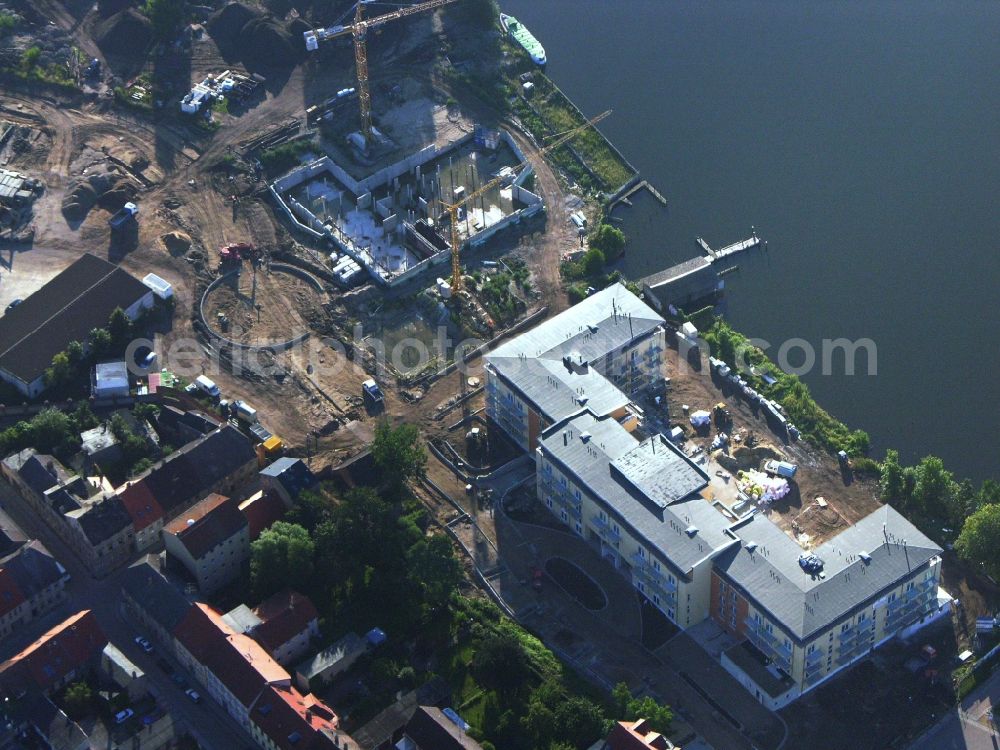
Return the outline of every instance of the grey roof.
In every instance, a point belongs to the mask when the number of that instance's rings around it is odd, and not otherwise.
[[[132,525],[131,519],[122,502],[120,497],[113,495],[104,500],[87,506],[80,510],[70,511],[68,515],[75,518],[84,534],[92,545],[97,545],[106,541]]]
[[[262,470],[259,474],[273,479],[281,484],[292,499],[297,498],[300,492],[315,484],[316,478],[304,461],[298,458],[284,457],[278,459]]]
[[[26,383],[30,383],[42,375],[56,354],[65,350],[70,341],[85,341],[92,328],[105,326],[116,306],[126,309],[152,293],[144,284],[117,266],[88,253],[81,257],[0,319],[0,366]]]
[[[330,646],[314,655],[302,661],[296,668],[296,672],[308,680],[321,673],[328,668],[352,654],[366,650],[366,642],[354,632],[349,632]]]
[[[802,640],[835,624],[861,605],[877,599],[880,595],[917,571],[943,551],[890,506],[886,505],[812,551],[823,561],[823,577],[805,572],[799,565],[799,556],[806,553],[794,540],[766,518],[757,516],[734,527],[733,531],[742,541],[721,554],[715,562],[716,568],[743,590],[745,594],[797,639]],[[757,544],[753,551],[746,549],[749,542]]]
[[[631,400],[610,381],[591,367],[568,366],[562,360],[510,357],[492,355],[489,359],[489,365],[507,380],[515,384],[520,392],[535,406],[538,412],[553,422],[578,412],[585,406],[595,414],[605,415],[627,405]]]
[[[113,447],[118,444],[118,440],[106,422],[97,427],[84,431],[80,433],[81,443],[81,448],[89,457],[102,451]]]
[[[5,463],[16,470],[23,481],[37,493],[42,494],[53,487],[66,481],[72,477],[70,473],[57,459],[50,455],[36,453],[34,449],[28,448],[5,459]]]
[[[725,531],[730,522],[697,492],[708,484],[708,476],[660,435],[641,443],[611,417],[598,418],[588,411],[553,425],[543,435],[540,445],[546,454],[611,509],[621,522],[630,527],[650,544],[651,548],[682,574],[687,574],[694,565],[735,541]],[[639,470],[638,465],[644,455],[653,468]],[[613,466],[613,462],[624,458],[620,466]],[[665,480],[657,480],[656,474],[662,474]],[[586,432],[590,438],[581,437]]]
[[[673,283],[690,275],[711,267],[712,263],[710,259],[704,256],[698,256],[655,273],[642,279],[641,283],[651,288],[662,285]]]
[[[230,627],[234,630],[240,633],[247,633],[262,623],[262,619],[254,613],[252,609],[245,604],[241,604],[236,607],[225,614],[222,619]]]
[[[560,359],[565,355],[579,354],[585,362],[591,363],[654,330],[664,323],[664,319],[619,282],[588,297],[576,305],[498,347],[487,358],[490,362],[496,357],[514,357]]]
[[[68,578],[67,571],[49,552],[39,541],[32,541],[22,547],[15,553],[0,561],[3,568],[11,572],[18,587],[26,597],[30,599],[61,579]]]
[[[147,561],[143,559],[129,567],[120,574],[122,590],[141,607],[152,618],[168,632],[172,632],[185,616],[192,605],[186,598]]]

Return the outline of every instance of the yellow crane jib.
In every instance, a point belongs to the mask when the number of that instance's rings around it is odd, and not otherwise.
[[[316,28],[302,33],[307,51],[317,51],[321,42],[348,35],[353,37],[361,117],[361,130],[367,143],[371,142],[372,135],[371,114],[371,103],[366,45],[366,38],[368,29],[377,27],[389,22],[441,7],[458,0],[431,0],[401,9],[370,19],[364,19],[364,7],[374,0],[361,0],[356,5],[354,23],[346,25],[343,24],[328,28]]]
[[[449,216],[451,242],[452,288],[455,293],[462,290],[462,281],[460,263],[459,210],[465,205],[470,203],[496,187],[506,178],[497,177],[483,185],[457,203],[451,204],[441,201],[442,207]],[[538,156],[543,157],[549,152],[559,147],[579,133],[593,126],[610,115],[613,110],[607,110],[577,127],[558,135],[556,140],[539,149]],[[529,165],[530,161],[526,159],[512,168],[515,173]]]

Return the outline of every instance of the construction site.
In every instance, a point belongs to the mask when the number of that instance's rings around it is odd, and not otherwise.
[[[336,247],[329,260],[341,283],[347,286],[358,282],[358,264],[377,283],[388,286],[400,284],[450,258],[453,237],[457,236],[459,246],[480,244],[504,228],[532,216],[544,207],[541,198],[523,186],[532,170],[513,171],[527,160],[507,131],[490,131],[476,125],[475,131],[441,147],[434,143],[358,181],[326,154],[271,183],[270,190],[296,230]],[[451,204],[458,204],[456,227],[448,210]],[[353,267],[342,262],[343,255],[356,263]]]
[[[148,17],[131,5],[43,0],[15,3],[19,25],[8,41],[15,59],[37,44],[44,81],[16,65],[0,72],[0,229],[0,310],[28,297],[89,250],[141,278],[153,273],[173,288],[172,319],[154,334],[160,366],[208,376],[227,400],[251,403],[274,433],[319,476],[333,476],[370,447],[379,420],[416,425],[428,446],[426,477],[413,490],[461,548],[468,576],[500,593],[516,613],[585,674],[607,667],[601,678],[628,679],[655,670],[663,682],[642,681],[641,689],[684,702],[703,730],[722,714],[664,666],[676,657],[663,645],[654,668],[635,614],[612,571],[601,616],[579,615],[570,598],[557,592],[540,551],[564,538],[534,493],[534,459],[489,422],[483,354],[571,307],[566,263],[584,256],[607,207],[644,184],[597,127],[610,113],[580,112],[500,28],[491,3],[474,0],[432,0],[400,7],[338,1],[306,9],[273,3],[216,2],[192,7],[172,39],[158,41]],[[818,548],[879,508],[877,483],[806,440],[775,430],[766,410],[716,373],[689,367],[673,348],[664,359],[662,391],[637,396],[643,431],[667,435],[682,426],[684,455],[709,477],[704,496],[723,515],[763,514],[806,552]],[[800,468],[786,493],[758,506],[765,462],[793,463]],[[693,427],[690,413],[705,411],[711,418],[706,430]],[[603,279],[628,283],[610,258]],[[596,567],[606,563],[584,546],[579,558]],[[718,748],[741,735],[724,724]],[[588,278],[574,301],[596,293]],[[677,320],[663,324],[672,348]],[[647,283],[647,294],[679,273]],[[136,209],[117,225],[127,203]],[[954,583],[964,597],[978,596]]]

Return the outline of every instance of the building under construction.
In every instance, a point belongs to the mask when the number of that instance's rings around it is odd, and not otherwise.
[[[346,284],[353,282],[359,265],[377,282],[387,286],[399,284],[450,258],[451,230],[446,204],[459,203],[498,176],[502,178],[497,185],[463,206],[458,213],[458,236],[461,247],[480,244],[500,230],[542,210],[542,199],[524,186],[532,173],[530,166],[517,173],[514,168],[526,161],[524,155],[507,131],[493,131],[477,126],[472,133],[441,147],[432,144],[360,180],[328,156],[317,159],[276,180],[269,188],[293,225],[302,232],[330,243],[334,267],[342,269],[341,280]]]

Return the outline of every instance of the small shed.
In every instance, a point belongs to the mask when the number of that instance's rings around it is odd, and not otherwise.
[[[95,365],[94,378],[92,384],[92,395],[98,399],[111,398],[129,395],[129,379],[126,364],[123,360],[115,362],[102,363]]]

